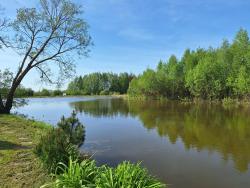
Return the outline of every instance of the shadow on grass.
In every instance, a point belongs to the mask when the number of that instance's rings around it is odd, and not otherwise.
[[[0,150],[15,150],[24,149],[28,149],[31,147],[19,145],[11,142],[5,141],[1,141],[0,139]]]

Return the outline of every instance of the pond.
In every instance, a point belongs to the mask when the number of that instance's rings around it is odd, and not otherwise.
[[[25,114],[32,118],[50,123],[55,125],[62,115],[69,116],[73,109],[77,111],[79,119],[83,122],[86,128],[86,141],[84,145],[81,149],[92,154],[99,164],[107,163],[113,166],[124,160],[129,160],[133,162],[142,161],[142,164],[148,168],[150,172],[158,177],[163,181],[169,184],[173,188],[223,188],[245,188],[250,187],[250,172],[249,168],[250,160],[250,108],[244,107],[225,108],[221,105],[203,104],[198,105],[190,104],[182,104],[179,102],[165,102],[153,100],[145,101],[129,101],[121,98],[107,97],[74,97],[70,98],[36,98],[28,99],[28,105],[12,110],[20,113]]]

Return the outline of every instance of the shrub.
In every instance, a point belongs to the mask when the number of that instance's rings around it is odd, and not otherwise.
[[[109,91],[108,90],[104,90],[100,92],[99,95],[109,95]]]
[[[53,92],[53,96],[62,96],[63,94],[64,93],[60,90],[54,90]]]
[[[223,107],[227,108],[230,107],[234,107],[239,105],[239,103],[238,99],[234,99],[227,97],[228,98],[224,98],[222,101]]]
[[[54,172],[58,163],[61,162],[68,165],[70,155],[75,160],[80,158],[80,155],[78,149],[83,143],[85,138],[85,127],[81,124],[76,116],[76,114],[73,110],[71,117],[67,118],[62,117],[60,122],[58,123],[58,127],[51,130],[45,135],[41,137],[40,141],[36,147],[35,152],[41,159],[45,166],[50,172]]]
[[[71,157],[77,159],[79,155],[77,148],[70,143],[68,137],[62,129],[52,129],[45,135],[41,137],[40,141],[36,147],[35,152],[39,157],[42,161],[44,165],[50,172],[54,172],[59,162],[64,162],[62,163],[68,164],[69,158],[69,156],[73,156]]]
[[[71,117],[67,118],[66,118],[63,116],[60,121],[61,122],[58,122],[57,126],[62,129],[65,133],[65,134],[69,136],[69,139],[70,143],[71,143],[78,146],[79,147],[84,143],[85,137],[85,127],[84,127],[76,116],[76,113],[77,112],[73,111]]]
[[[120,92],[112,92],[109,94],[114,95],[120,95]]]

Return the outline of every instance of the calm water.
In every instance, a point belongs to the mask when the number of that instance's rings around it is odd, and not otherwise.
[[[85,124],[87,137],[82,150],[94,153],[94,157],[100,164],[107,163],[111,165],[115,165],[121,161],[126,160],[135,161],[143,161],[143,165],[147,167],[151,173],[156,175],[163,181],[169,184],[173,188],[246,188],[250,187],[250,172],[249,168],[250,158],[250,108],[241,108],[225,109],[220,105],[186,105],[175,102],[169,102],[151,101],[143,102],[127,101],[122,99],[106,97],[83,97],[81,98],[53,98],[29,99],[28,105],[15,110],[23,114],[28,114],[29,116],[55,125],[62,115],[68,116],[75,109],[78,113],[78,117]]]

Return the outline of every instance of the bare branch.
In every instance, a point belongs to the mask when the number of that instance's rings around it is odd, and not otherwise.
[[[14,77],[13,83],[15,83],[17,79],[23,70],[23,68],[27,59],[28,58],[31,51],[32,50],[35,38],[35,37],[34,33],[31,40],[31,44],[29,48],[24,57],[20,67],[19,66],[18,74],[17,72],[15,79]]]
[[[42,79],[44,75],[48,81],[52,84],[53,84],[53,81],[52,81],[44,70],[38,66],[35,66],[35,68],[36,68],[40,71],[42,75],[41,74]]]

